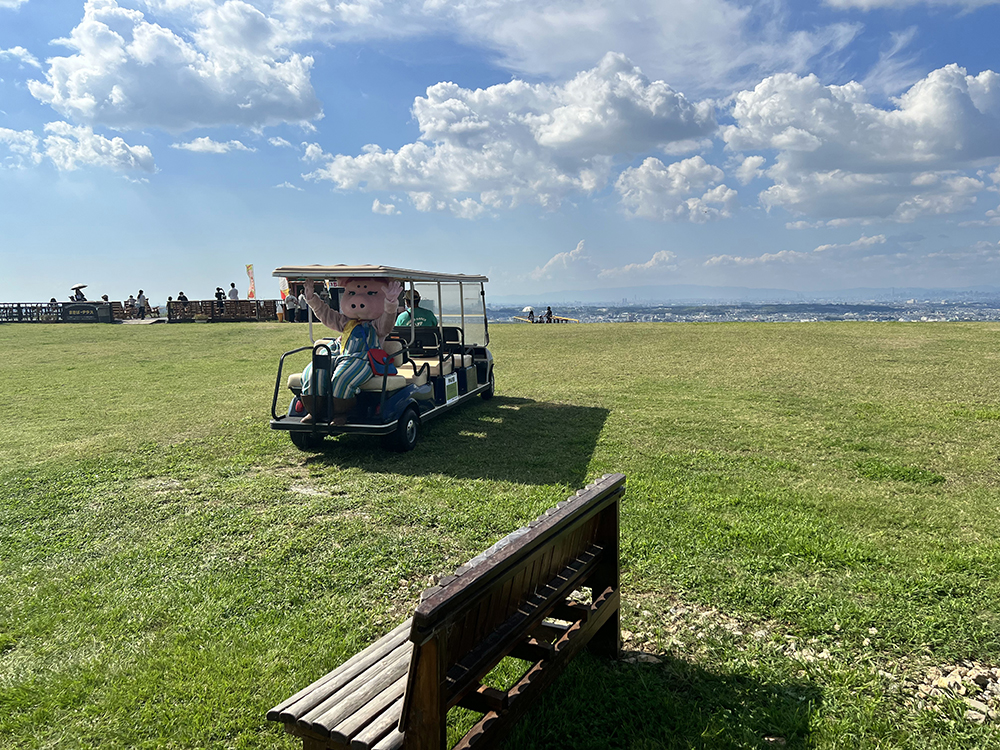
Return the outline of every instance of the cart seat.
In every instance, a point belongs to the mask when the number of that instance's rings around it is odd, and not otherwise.
[[[449,374],[453,372],[453,366],[451,357],[446,357],[443,362],[436,358],[415,358],[411,360],[418,368],[427,363],[429,367],[431,377],[437,377]],[[472,366],[473,360],[472,355],[454,355],[454,361],[455,365],[466,367]]]
[[[422,372],[420,367],[404,360],[403,344],[396,340],[390,339],[383,342],[386,353],[393,356],[393,362],[397,369],[397,374],[389,376],[386,383],[386,392],[396,390],[406,385],[424,385],[428,379],[428,372],[425,368]],[[381,392],[383,376],[374,375],[362,384],[361,390]]]
[[[360,385],[360,390],[364,392],[381,392],[383,383],[383,376],[373,376]],[[407,379],[400,375],[391,375],[386,378],[386,392],[394,391],[407,386]]]
[[[385,342],[385,350],[388,354],[393,355],[393,360],[398,370],[397,374],[388,376],[386,387],[386,392],[397,390],[409,384],[422,385],[426,383],[428,378],[428,373],[426,369],[419,373],[415,372],[420,369],[419,364],[415,367],[404,363],[401,342],[389,340]],[[367,392],[381,392],[383,377],[374,375],[361,385],[361,390]],[[302,372],[288,375],[287,387],[295,393],[300,395],[302,386]],[[325,343],[333,340],[331,339],[317,340],[316,344]]]

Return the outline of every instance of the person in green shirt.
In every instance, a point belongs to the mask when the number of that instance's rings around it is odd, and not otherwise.
[[[411,326],[411,317],[415,322],[415,326],[429,326],[438,327],[438,322],[435,316],[430,310],[420,307],[421,298],[419,293],[414,290],[411,303],[409,291],[406,295],[407,306],[410,308],[400,313],[395,322],[396,326]]]

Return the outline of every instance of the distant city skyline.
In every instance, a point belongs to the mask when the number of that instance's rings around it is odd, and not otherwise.
[[[804,293],[862,287],[960,288],[1000,284],[1000,63],[996,50],[1000,0],[827,0],[821,3],[717,0],[470,0],[462,4],[393,0],[0,0],[0,301],[66,300],[74,283],[86,283],[88,298],[124,299],[142,288],[155,304],[183,290],[189,298],[211,298],[216,286],[249,288],[244,265],[254,264],[258,297],[279,295],[271,270],[282,264],[370,263],[490,275],[488,294],[498,297],[605,288],[681,285],[786,289]]]

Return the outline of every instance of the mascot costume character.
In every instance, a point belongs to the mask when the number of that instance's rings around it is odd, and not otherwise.
[[[373,375],[368,356],[368,350],[381,348],[384,337],[391,332],[397,313],[397,304],[402,288],[400,282],[389,279],[361,278],[346,278],[338,281],[337,285],[344,288],[340,301],[340,312],[333,309],[319,296],[315,294],[311,284],[306,285],[306,300],[316,317],[327,327],[342,335],[330,345],[333,361],[329,392],[333,400],[334,424],[346,423],[346,414],[354,405],[361,384]],[[317,396],[326,395],[326,384],[319,384],[320,394],[312,393],[312,362],[303,370],[301,400],[307,413],[302,422],[313,422]]]

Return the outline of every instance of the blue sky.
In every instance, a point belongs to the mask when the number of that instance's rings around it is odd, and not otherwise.
[[[1000,281],[1000,68],[996,55],[1000,0],[828,0],[824,3],[630,0],[355,0],[0,0],[0,301],[64,299],[75,282],[118,300],[143,288],[155,303],[183,289],[190,298],[209,298],[217,285],[247,287],[244,264],[255,265],[259,296],[277,296],[274,266],[294,263],[371,263],[490,275],[495,294],[667,284],[735,285],[808,291],[867,286],[961,287]]]

